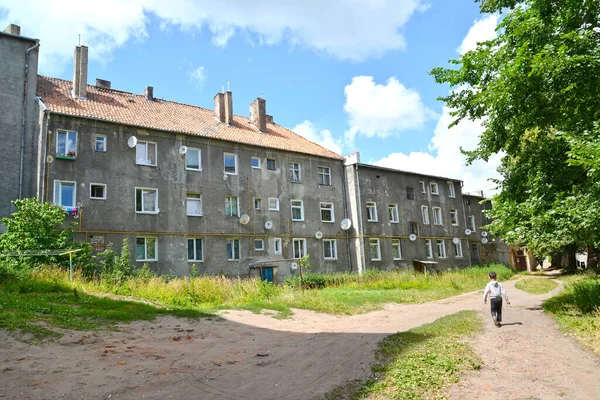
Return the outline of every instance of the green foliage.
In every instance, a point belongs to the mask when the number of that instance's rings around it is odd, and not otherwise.
[[[518,281],[515,286],[516,288],[532,294],[544,294],[549,292],[553,290],[558,286],[556,282],[552,280],[545,278],[525,278]]]
[[[122,242],[121,253],[118,258],[112,249],[112,245],[110,242],[105,251],[101,255],[102,259],[101,264],[102,268],[101,275],[102,279],[114,284],[119,285],[125,281],[128,277],[132,276],[133,267],[130,262],[131,254],[129,246],[128,239],[124,238]],[[146,279],[148,275],[149,269],[147,265],[143,265],[147,270],[141,271],[142,279]]]

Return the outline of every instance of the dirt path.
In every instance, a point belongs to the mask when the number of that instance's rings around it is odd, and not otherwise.
[[[369,377],[374,347],[385,336],[430,322],[442,316],[464,309],[484,310],[479,291],[440,301],[419,305],[389,305],[383,310],[359,316],[337,317],[298,309],[291,320],[279,320],[242,311],[229,311],[223,319],[190,321],[169,317],[153,322],[139,322],[123,326],[119,332],[93,333],[69,332],[60,341],[40,347],[24,345],[0,330],[0,398],[21,399],[140,399],[316,399],[345,382]],[[495,392],[497,398],[522,398],[529,395],[549,400],[562,392],[569,399],[600,399],[600,384],[593,375],[600,365],[597,359],[581,349],[570,339],[556,333],[551,322],[538,308],[544,296],[533,296],[513,289],[514,282],[505,285],[513,300],[513,309],[507,309],[505,323],[520,322],[497,329],[490,325],[477,344],[486,364],[479,373],[465,377],[467,384],[453,389],[451,395],[465,399],[478,399]],[[491,338],[503,343],[498,350],[489,351],[487,344]]]

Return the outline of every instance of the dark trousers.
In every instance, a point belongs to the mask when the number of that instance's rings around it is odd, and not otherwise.
[[[491,315],[494,319],[494,316],[498,322],[502,322],[502,298],[490,298],[491,311]]]

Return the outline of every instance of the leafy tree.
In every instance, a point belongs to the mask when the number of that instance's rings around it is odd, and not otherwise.
[[[497,26],[497,38],[478,44],[476,49],[451,62],[453,68],[436,68],[431,72],[438,83],[449,83],[454,90],[442,100],[453,110],[453,125],[464,119],[482,119],[484,128],[477,149],[465,152],[469,163],[477,159],[488,160],[491,155],[498,153],[505,155],[500,170],[502,178],[497,183],[501,192],[493,198],[494,208],[489,214],[495,219],[489,229],[505,237],[508,242],[526,246],[537,255],[547,255],[567,251],[571,257],[570,267],[574,267],[574,254],[577,249],[585,247],[596,249],[600,246],[600,228],[596,227],[594,212],[599,207],[598,164],[600,152],[600,2],[596,0],[480,0],[480,10],[485,13],[502,13],[503,18]]]

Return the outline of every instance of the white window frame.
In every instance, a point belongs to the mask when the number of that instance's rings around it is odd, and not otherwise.
[[[76,207],[77,205],[76,197],[77,189],[77,185],[76,181],[54,180],[53,204],[63,207]],[[64,184],[73,185],[73,204],[70,205],[62,204],[62,197],[60,189],[57,191],[57,184],[61,186]]]
[[[102,183],[90,183],[90,199],[99,200],[106,200],[107,196],[107,185]],[[99,186],[103,187],[103,197],[93,197],[92,194],[92,190],[94,186]]]
[[[402,255],[401,240],[399,239],[393,239],[391,240],[392,246],[392,254],[393,260],[402,260]],[[397,257],[396,258],[394,249],[397,248],[397,252],[399,255],[399,257]]]
[[[409,186],[407,186],[406,189],[406,199],[409,200],[414,200],[416,199],[415,190],[413,187]]]
[[[282,254],[282,238],[273,238],[273,253],[276,254]]]
[[[279,203],[279,199],[277,198],[268,198],[268,207],[270,211],[278,211],[280,210]],[[273,201],[275,202],[275,206],[273,207],[272,208],[273,202]]]
[[[293,259],[300,259],[306,255],[307,255],[307,240],[304,238],[294,238],[292,239],[293,249]],[[297,254],[297,250],[299,250],[299,254]]]
[[[421,207],[422,221],[424,225],[429,225],[430,221],[429,220],[429,207],[425,205],[422,205]]]
[[[231,244],[232,254],[232,258],[229,257],[229,254],[226,254],[227,259],[227,261],[239,261],[241,258],[241,246],[240,239],[238,238],[231,238],[226,240],[226,253],[227,253],[227,246]],[[235,245],[237,242],[237,255],[235,249]]]
[[[301,183],[302,181],[302,171],[301,164],[297,162],[289,162],[289,171],[290,181],[293,183]]]
[[[157,237],[149,236],[137,236],[136,239],[136,247],[135,249],[136,261],[139,262],[158,261],[158,254],[157,241],[158,243]],[[140,260],[137,256],[137,248],[138,244],[137,243],[138,239],[144,239],[144,258]],[[153,258],[148,258],[148,239],[153,239],[154,243],[154,253],[155,257]]]
[[[197,148],[188,148],[188,149],[185,156],[185,166],[186,170],[195,171],[202,171],[202,162],[201,149]],[[198,154],[198,168],[194,168],[189,166],[188,163],[188,156],[193,152],[197,152]]]
[[[261,158],[257,157],[251,157],[251,168],[256,169],[261,169]],[[255,160],[256,161],[258,162],[258,165],[256,166],[253,164]]]
[[[224,174],[231,175],[237,175],[238,173],[238,157],[236,153],[223,152],[224,172]],[[234,158],[234,172],[228,172],[226,168],[227,168],[226,163],[225,165],[226,157],[230,156]]]
[[[253,200],[253,206],[255,210],[262,210],[262,198],[258,198],[256,196]]]
[[[370,222],[378,222],[377,210],[377,206],[376,202],[368,201],[367,203],[366,201],[367,215],[367,221]]]
[[[440,207],[432,207],[433,217],[433,224],[436,225],[443,225],[442,215],[442,211]]]
[[[455,188],[453,180],[452,182],[448,182],[448,197],[451,198],[455,198]]]
[[[227,195],[229,196],[225,196],[225,216],[228,217],[240,217],[240,213],[239,196]],[[231,200],[235,198],[236,213],[234,214],[235,213],[228,214],[227,211],[228,202],[233,204]]]
[[[158,147],[156,142],[146,141],[138,141],[135,148],[136,148],[136,164],[138,165],[149,166],[154,166],[154,168],[157,164],[157,147]],[[154,163],[150,163],[149,160],[150,161],[148,157],[148,145],[150,144],[154,145]],[[145,151],[145,155],[144,162],[139,162],[141,161],[138,157],[138,150],[141,149],[141,145],[144,145]]]
[[[388,206],[388,212],[390,219],[390,223],[398,223],[400,222],[398,204],[396,203],[389,203]]]
[[[445,244],[445,240],[441,239],[437,239],[436,242],[438,253],[439,258],[447,258],[447,256]]]
[[[460,225],[459,224],[458,214],[458,210],[454,209],[451,209],[450,211],[451,225],[456,226]]]
[[[188,237],[188,262],[204,262],[204,248],[205,250],[204,242],[203,238],[193,237]],[[194,259],[190,259],[189,256],[189,241],[192,240],[193,242]],[[199,240],[201,244],[201,258],[199,259],[197,258],[198,254],[198,251],[197,244]]]
[[[337,260],[337,243],[336,239],[323,239],[323,252],[324,260]],[[329,246],[329,251],[330,249],[331,254],[328,258],[326,255],[326,247]]]
[[[134,198],[135,212],[139,214],[157,214],[159,213],[158,202],[158,189],[156,188],[139,187],[135,187]],[[154,207],[155,211],[144,211],[144,191],[154,191],[155,193],[155,198]],[[142,190],[141,200],[142,202],[141,207],[141,211],[137,211],[137,194],[138,190]]]
[[[291,209],[291,217],[292,221],[304,221],[304,207],[303,200],[300,200],[294,199],[290,201]],[[298,209],[299,207],[300,211],[300,215],[301,213],[300,219],[295,219],[294,216],[294,209]],[[298,205],[294,205],[295,201],[301,203]]]
[[[420,192],[424,194],[425,192],[426,194],[426,188],[425,183],[424,181],[420,181]]]
[[[107,152],[107,136],[102,134],[95,134],[94,137],[94,150],[97,152]],[[102,139],[100,140],[103,144],[103,146],[104,150],[99,150],[98,147],[99,139]]]
[[[263,251],[265,250],[264,239],[254,239],[254,250],[257,251]],[[260,248],[259,248],[256,246],[259,242],[260,244]]]
[[[320,185],[331,186],[331,168],[326,166],[318,166],[318,184]]]
[[[201,193],[193,192],[186,192],[186,215],[189,216],[203,216],[203,208],[202,195]],[[190,201],[195,202],[199,202],[200,208],[200,213],[198,214],[190,214],[188,210],[188,202]],[[190,197],[190,195],[196,196],[196,195],[200,197]]]
[[[468,218],[469,226],[469,230],[470,228],[472,232],[476,232],[476,222],[475,217],[474,215],[470,215]]]
[[[333,223],[335,222],[334,205],[334,203],[326,202],[320,202],[320,208],[321,220],[322,222]],[[323,219],[323,211],[330,211],[331,215],[331,219],[329,220]]]
[[[427,254],[426,257],[429,259],[433,259],[433,252],[432,243],[431,239],[425,239],[426,250]]]
[[[432,195],[439,195],[439,184],[435,182],[430,182],[430,191]]]
[[[369,239],[369,248],[370,260],[373,261],[381,261],[381,252],[380,241],[377,237],[377,239]],[[375,257],[374,259],[372,252],[374,246],[376,246],[377,253]]]
[[[77,131],[68,130],[64,129],[58,129],[56,136],[56,155],[68,156],[68,153],[72,150],[75,155],[71,157],[77,157],[78,150],[78,136],[79,136]],[[59,145],[59,137],[62,133],[66,135],[65,140],[65,145],[64,152],[60,152]],[[74,149],[68,146],[69,133],[75,133],[75,138]]]
[[[455,257],[458,258],[463,258],[462,243],[463,242],[459,240],[458,243],[454,243],[455,251]]]

